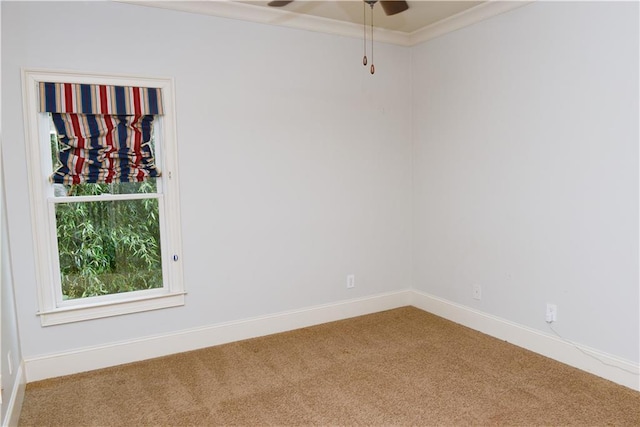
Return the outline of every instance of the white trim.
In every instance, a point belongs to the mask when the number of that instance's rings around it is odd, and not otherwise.
[[[143,87],[160,88],[163,92],[163,100],[166,101],[164,92],[170,90],[173,92],[174,80],[172,77],[154,77],[135,75],[112,73],[108,74],[88,71],[64,70],[54,70],[39,68],[23,68],[23,85],[28,82],[25,81],[27,77],[34,82],[46,81],[56,83],[100,84],[125,86],[130,85],[134,80],[136,86]],[[172,107],[174,101],[172,99],[168,106]],[[168,114],[165,107],[164,115],[168,116]],[[34,108],[38,110],[39,106],[37,104]],[[169,112],[173,115],[173,109]]]
[[[184,305],[184,290],[181,251],[177,142],[175,119],[174,79],[170,77],[146,77],[61,70],[22,69],[23,103],[30,199],[31,204],[33,239],[37,281],[40,322],[45,326]],[[158,184],[158,193],[115,196],[111,195],[71,198],[73,202],[103,200],[127,200],[131,198],[153,198],[158,200],[161,235],[163,288],[123,294],[84,299],[80,301],[62,301],[59,281],[54,206],[57,202],[66,202],[70,198],[54,198],[47,178],[51,171],[51,164],[45,165],[50,156],[43,146],[42,139],[49,136],[49,128],[40,124],[38,102],[38,83],[43,81],[161,88],[163,97],[164,115],[157,120],[157,135],[163,146],[157,149],[157,158],[165,176]]]
[[[230,1],[169,2],[165,1],[127,0],[113,0],[117,2],[200,14],[272,25],[356,38],[362,38],[362,25],[311,15],[297,13],[282,9],[270,8]],[[374,39],[379,42],[407,46],[407,33],[379,28],[374,29]]]
[[[536,0],[497,1],[491,0],[473,7],[427,26],[408,35],[407,46],[413,46],[468,26],[521,7],[531,3]]]
[[[64,203],[74,203],[91,202],[114,201],[139,200],[142,199],[158,199],[162,198],[162,193],[139,193],[117,194],[111,194],[105,193],[100,195],[78,196],[58,196],[50,197],[46,200],[51,204]]]
[[[86,348],[55,354],[29,358],[24,361],[26,368],[28,382],[66,375],[128,363],[232,342],[301,328],[396,308],[409,305],[411,292],[406,290],[295,310],[181,331],[169,334]]]
[[[635,390],[640,391],[640,365],[594,349],[581,345],[564,341],[555,336],[491,315],[418,291],[412,291],[412,305],[423,310],[502,340],[606,379]]]
[[[324,33],[355,38],[362,38],[362,26],[359,24],[292,12],[284,9],[269,8],[230,1],[169,2],[165,1],[125,0],[113,0],[120,3],[132,4],[220,17],[234,19]],[[533,0],[518,0],[508,1],[490,0],[423,28],[410,33],[389,30],[379,27],[374,30],[374,41],[404,46],[412,46],[423,42],[528,4]]]
[[[2,427],[13,427],[18,425],[25,393],[26,384],[26,380],[24,364],[20,363],[17,369],[15,380],[7,406],[5,416],[2,422]]]
[[[40,311],[36,313],[40,317],[42,326],[49,326],[81,321],[98,318],[102,318],[180,306],[185,304],[184,292],[170,293],[159,295],[152,293],[156,290],[150,290],[150,294],[134,299],[122,301],[115,299],[110,299],[98,304],[89,304],[74,306],[62,306],[58,308],[47,311]],[[115,297],[127,294],[116,294]]]
[[[61,353],[29,358],[24,361],[28,382],[77,373],[178,353],[301,328],[410,305],[481,332],[635,390],[640,391],[640,366],[612,355],[581,345],[568,343],[552,335],[433,296],[418,291],[407,290],[355,299],[223,323],[161,335],[81,349]]]

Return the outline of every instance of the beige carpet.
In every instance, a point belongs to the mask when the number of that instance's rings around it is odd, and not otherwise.
[[[640,393],[500,341],[411,307],[398,309],[284,333],[97,371],[28,384],[20,422],[21,426],[104,426],[331,425],[456,425],[593,425],[640,426]]]

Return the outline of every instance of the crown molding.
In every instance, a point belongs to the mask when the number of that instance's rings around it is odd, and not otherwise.
[[[269,8],[225,0],[189,1],[163,1],[127,0],[112,0],[116,2],[200,14],[279,26],[349,37],[356,38],[362,38],[362,25],[310,15],[301,14],[281,9]],[[388,30],[381,28],[374,28],[375,41],[406,46],[408,38],[407,33]]]
[[[181,1],[112,0],[116,2],[207,15],[253,22],[356,38],[362,38],[362,28],[360,24],[349,23],[311,15],[301,14],[282,9],[269,8],[226,0]],[[491,0],[411,33],[387,30],[382,28],[374,28],[374,39],[379,42],[403,46],[412,46],[528,4],[536,0],[519,0],[509,1]]]
[[[440,36],[474,24],[532,3],[534,0],[522,0],[506,1],[490,0],[459,13],[432,24],[416,31],[408,35],[407,46],[413,46]]]

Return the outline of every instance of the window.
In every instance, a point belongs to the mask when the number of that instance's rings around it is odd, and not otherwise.
[[[171,79],[137,78],[28,70],[23,72],[27,147],[40,317],[44,326],[183,305],[184,293],[182,278],[177,162],[173,101],[173,83]]]

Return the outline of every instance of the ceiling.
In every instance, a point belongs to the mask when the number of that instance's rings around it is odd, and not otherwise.
[[[183,0],[111,0],[118,2],[236,19],[358,38],[362,38],[364,17],[366,16],[366,23],[370,25],[370,8],[361,0],[296,0],[283,7],[270,7],[267,0],[201,0],[197,1]],[[527,4],[534,0],[445,1],[437,0],[408,0],[409,9],[396,15],[386,16],[378,3],[373,7],[374,33],[376,41],[406,46],[411,46]]]
[[[408,1],[409,9],[405,11],[392,16],[386,16],[379,4],[374,5],[373,12],[374,26],[390,30],[411,33],[483,3],[483,1],[447,1],[423,0],[421,1]],[[283,11],[319,17],[361,25],[363,24],[363,13],[366,13],[366,22],[370,25],[371,13],[370,7],[360,0],[322,1],[298,0],[276,9]],[[242,3],[262,7],[267,7],[268,1],[238,1]]]

